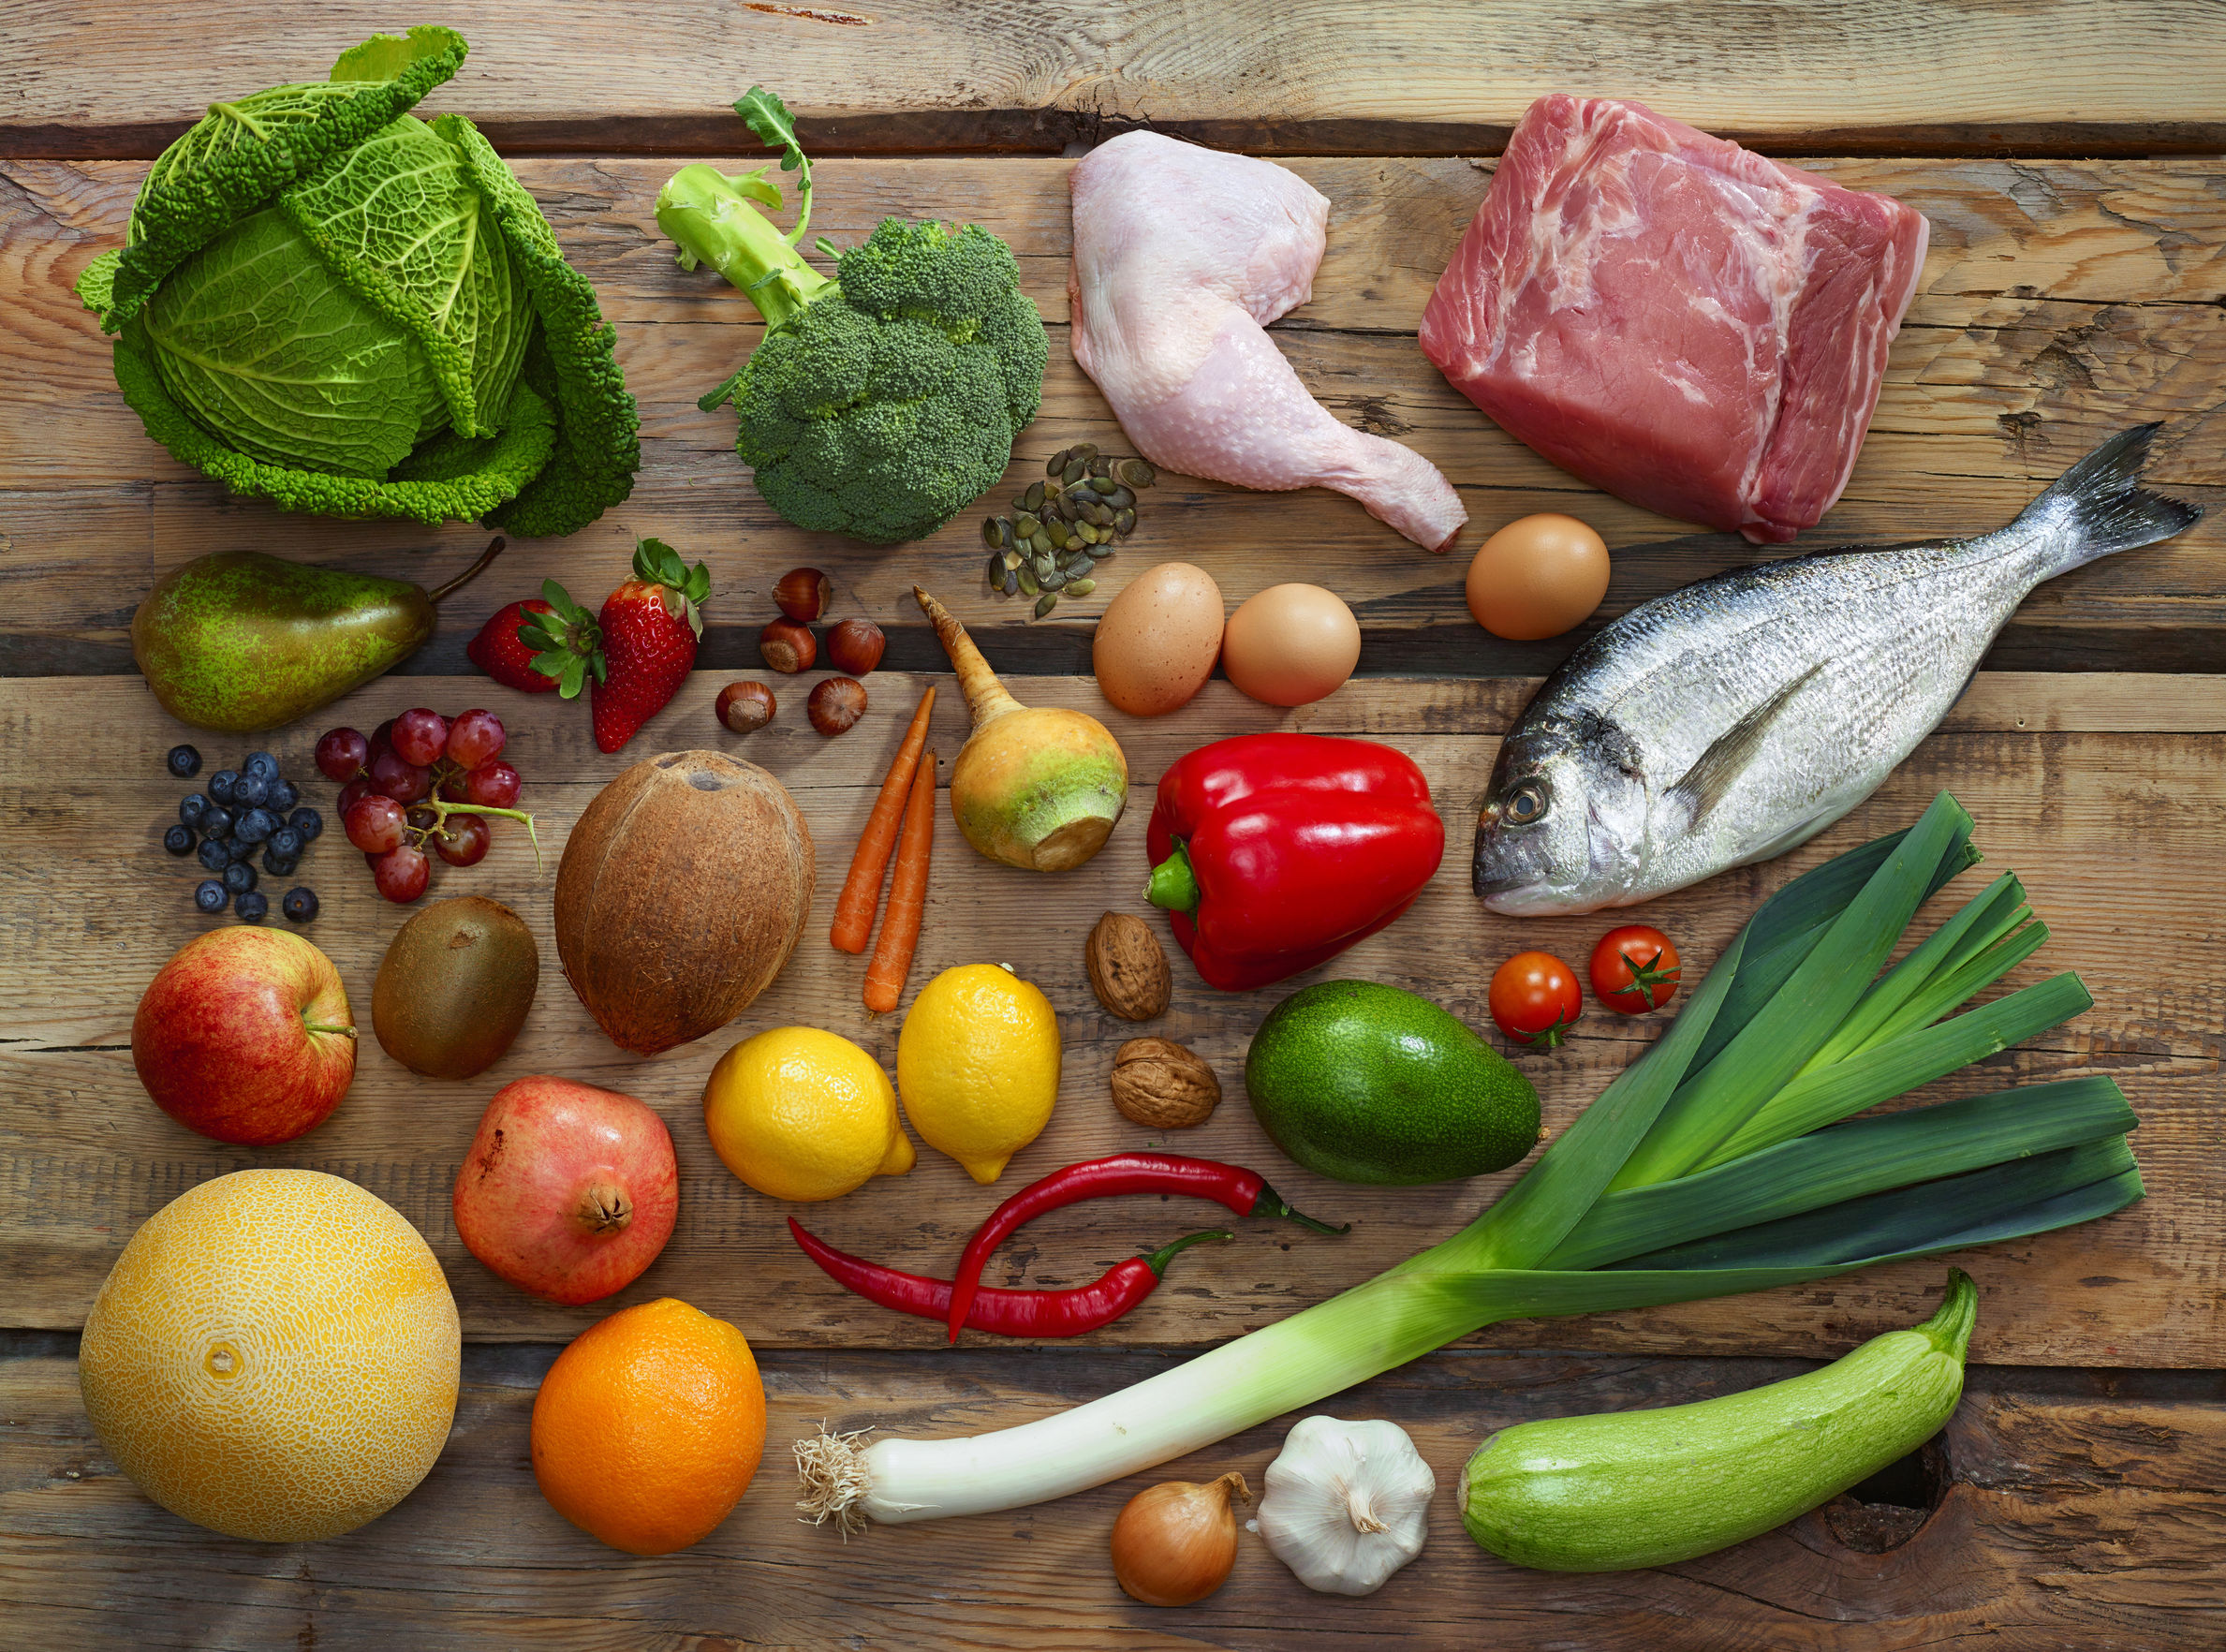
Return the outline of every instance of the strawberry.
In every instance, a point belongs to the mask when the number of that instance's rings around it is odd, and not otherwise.
[[[677,692],[692,670],[701,631],[700,605],[709,592],[708,568],[700,562],[691,570],[671,547],[655,538],[639,541],[634,559],[634,576],[612,592],[596,622],[584,625],[585,615],[554,581],[544,583],[544,592],[563,624],[561,637],[543,626],[538,632],[551,646],[532,661],[536,670],[557,677],[566,698],[575,697],[586,674],[593,671],[592,717],[597,745],[604,752],[616,752]],[[537,642],[537,628],[524,632],[527,642]]]
[[[708,567],[700,563],[690,569],[670,546],[655,538],[638,541],[633,564],[635,576],[612,592],[597,619],[591,619],[557,581],[544,581],[543,593],[551,612],[528,620],[519,628],[522,642],[538,650],[529,663],[533,671],[553,679],[564,699],[576,698],[592,673],[592,721],[598,748],[615,753],[677,692],[693,668],[701,629],[700,605],[709,592]]]
[[[529,693],[543,693],[557,690],[558,681],[533,669],[533,659],[539,649],[521,640],[521,627],[529,618],[551,615],[553,608],[547,600],[536,598],[510,603],[493,615],[466,648],[467,658],[498,684]]]

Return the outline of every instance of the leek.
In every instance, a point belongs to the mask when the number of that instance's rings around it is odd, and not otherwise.
[[[1943,793],[1909,831],[1864,846],[1793,880],[1758,910],[1662,1037],[1602,1092],[1508,1192],[1460,1232],[1363,1285],[1114,1394],[1001,1433],[934,1441],[826,1432],[795,1447],[807,1517],[855,1527],[1005,1510],[1063,1496],[1148,1468],[1333,1394],[1496,1321],[1658,1305],[1828,1278],[1881,1262],[2037,1233],[2106,1215],[2142,1197],[2127,1135],[2137,1123],[2115,1084],[2100,1076],[2025,1087],[1842,1124],[1840,1120],[2079,1012],[2090,1001],[2075,976],[2060,976],[1959,1015],[1950,1013],[2024,958],[2042,937],[2012,876],[1998,879],[1892,970],[1879,973],[1920,904],[1975,861],[1968,813]]]

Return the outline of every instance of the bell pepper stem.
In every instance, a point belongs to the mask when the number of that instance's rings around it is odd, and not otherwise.
[[[1143,1261],[1156,1276],[1164,1277],[1165,1272],[1172,1258],[1191,1246],[1205,1241],[1228,1241],[1235,1236],[1230,1230],[1212,1230],[1191,1233],[1142,1258]]]
[[[1201,894],[1185,846],[1178,842],[1167,859],[1153,867],[1145,892],[1147,902],[1163,908],[1193,915],[1201,904]]]

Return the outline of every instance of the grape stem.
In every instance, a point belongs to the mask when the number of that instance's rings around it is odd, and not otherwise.
[[[525,824],[536,853],[538,871],[543,866],[533,814],[514,809],[473,804],[469,803],[450,803],[439,798],[437,788],[417,804],[406,805],[408,808],[428,807],[436,817],[431,824],[423,828],[405,828],[414,833],[417,846],[421,853],[434,834],[438,834],[446,841],[445,820],[451,814],[495,816],[518,819]]]

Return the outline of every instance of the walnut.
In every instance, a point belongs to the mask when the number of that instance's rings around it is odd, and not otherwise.
[[[1107,911],[1095,925],[1085,945],[1085,966],[1094,993],[1109,1014],[1129,1021],[1145,1021],[1158,1016],[1168,1009],[1172,993],[1172,977],[1167,958],[1150,926],[1139,916]]]
[[[1153,1128],[1183,1128],[1203,1124],[1220,1101],[1220,1087],[1211,1066],[1185,1046],[1157,1037],[1130,1040],[1118,1048],[1111,1077],[1112,1093],[1117,1111],[1133,1122]]]

